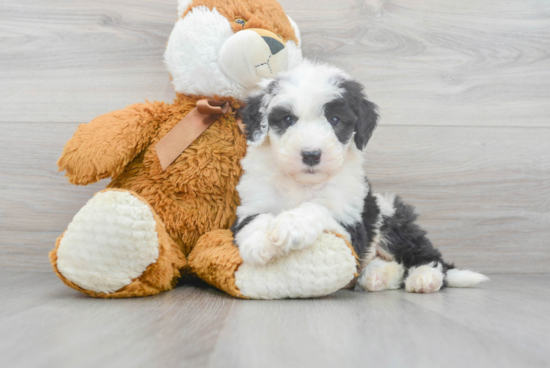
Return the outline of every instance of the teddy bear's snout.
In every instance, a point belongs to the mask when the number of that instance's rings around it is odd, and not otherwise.
[[[224,42],[218,56],[218,64],[225,75],[246,88],[253,88],[262,78],[273,78],[277,73],[288,70],[288,50],[284,41],[281,37],[270,31],[263,29],[246,29],[236,33]]]

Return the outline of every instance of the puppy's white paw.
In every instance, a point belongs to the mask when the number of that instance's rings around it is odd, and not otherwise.
[[[268,240],[274,245],[280,248],[284,255],[293,250],[297,250],[302,249],[314,243],[323,232],[323,228],[321,224],[310,219],[302,214],[291,211],[287,211],[282,213],[275,217],[268,228]]]
[[[431,293],[439,291],[442,286],[444,277],[441,264],[430,263],[430,264],[409,269],[409,275],[405,282],[405,288],[407,292],[424,293]]]
[[[237,233],[235,241],[239,248],[240,254],[243,262],[258,265],[264,265],[273,259],[282,255],[283,254],[280,248],[269,241],[267,237],[268,227],[273,218],[272,214],[263,214],[258,216],[252,221]]]
[[[365,290],[373,292],[376,291],[381,291],[387,289],[386,284],[387,286],[387,277],[384,272],[382,272],[379,270],[369,270],[365,273],[360,281],[360,284]]]
[[[404,271],[404,267],[396,262],[395,261],[389,262],[384,261],[378,258],[372,260],[369,264],[363,271],[357,283],[364,289],[371,292],[395,289],[399,288],[403,279]]]

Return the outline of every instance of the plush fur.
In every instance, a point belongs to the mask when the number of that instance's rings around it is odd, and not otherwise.
[[[283,9],[277,1],[269,0],[243,0],[235,1],[213,0],[193,0],[189,5],[182,15],[182,18],[186,18],[189,12],[193,12],[197,8],[206,8],[210,10],[216,9],[222,16],[228,20],[234,33],[251,28],[258,28],[270,30],[274,33],[279,35],[286,41],[291,40],[299,44],[299,35],[296,34],[296,26],[289,22],[289,18],[285,13]],[[238,19],[244,20],[245,23],[234,21]],[[196,34],[194,36],[201,36]]]
[[[280,5],[274,0],[244,0],[234,1],[212,0],[180,1],[178,10],[181,14],[170,36],[165,53],[165,63],[171,76],[176,92],[186,94],[212,96],[216,95],[244,99],[255,86],[261,77],[268,77],[261,73],[257,76],[251,71],[255,78],[234,79],[224,73],[224,67],[235,60],[239,60],[238,66],[245,74],[248,63],[255,63],[249,67],[254,70],[258,64],[268,61],[271,54],[268,49],[264,59],[257,55],[261,46],[266,46],[265,41],[260,38],[258,44],[252,45],[245,40],[229,46],[229,54],[223,53],[223,60],[219,60],[220,52],[236,38],[242,38],[243,31],[251,33],[250,29],[261,29],[273,33],[275,37],[279,36],[284,44],[287,57],[273,73],[291,68],[301,61],[300,34],[297,26],[284,12]],[[233,49],[235,54],[230,54]]]
[[[191,4],[192,4],[193,0],[178,0],[178,4],[177,9],[178,18],[181,18],[186,10],[188,9]]]
[[[399,288],[404,284],[407,291],[426,293],[438,291],[445,283],[447,271],[455,268],[443,260],[440,252],[433,247],[426,234],[415,222],[417,216],[411,206],[404,204],[398,196],[373,195],[365,173],[363,152],[377,124],[378,116],[375,105],[365,97],[362,86],[341,70],[327,65],[304,62],[296,68],[264,83],[264,89],[248,99],[243,115],[249,148],[242,162],[244,173],[237,187],[242,203],[237,209],[238,218],[233,225],[235,240],[245,263],[262,265],[308,247],[325,231],[343,233],[351,243],[362,261],[363,272],[358,282],[358,288],[374,291]],[[483,275],[462,271],[453,271],[455,282],[448,282],[454,286],[470,286],[486,279]]]
[[[245,155],[246,143],[235,121],[234,114],[229,112],[221,117],[208,129],[163,172],[154,148],[158,141],[190,111],[200,97],[181,96],[171,105],[160,103],[139,104],[100,117],[88,124],[81,125],[73,137],[67,144],[58,163],[61,170],[65,170],[70,181],[75,184],[86,185],[107,177],[112,177],[109,188],[125,189],[136,193],[150,203],[165,225],[167,231],[185,254],[189,253],[200,236],[210,230],[229,227],[234,220],[238,198],[235,188],[241,174],[240,159]],[[229,99],[234,110],[240,106],[239,102]]]

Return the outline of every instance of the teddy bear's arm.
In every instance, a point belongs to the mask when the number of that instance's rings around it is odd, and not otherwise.
[[[81,124],[73,136],[67,143],[60,158],[57,163],[60,171],[66,171],[66,175],[71,183],[79,185],[86,185],[110,177],[115,177],[123,171],[125,166],[150,144],[152,138],[162,122],[168,118],[169,109],[167,104],[160,102],[148,102],[133,105],[101,116],[86,124]]]

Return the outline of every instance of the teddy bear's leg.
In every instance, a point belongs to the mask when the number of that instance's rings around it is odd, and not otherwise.
[[[350,281],[356,276],[357,268],[357,260],[352,248],[342,237],[333,234],[323,233],[314,244],[307,248],[291,252],[288,256],[274,260],[263,266],[259,266],[243,263],[238,248],[234,245],[232,232],[228,230],[216,230],[205,234],[200,238],[189,256],[189,265],[192,272],[205,281],[231,295],[242,298],[259,299],[303,298],[316,297],[327,295],[347,286]]]
[[[98,193],[76,214],[65,233],[58,238],[55,249],[50,253],[50,260],[56,273],[68,286],[94,297],[111,298],[153,295],[173,287],[180,275],[180,269],[186,265],[185,257],[180,249],[167,233],[162,222],[150,205],[137,194],[126,190],[109,189]]]

